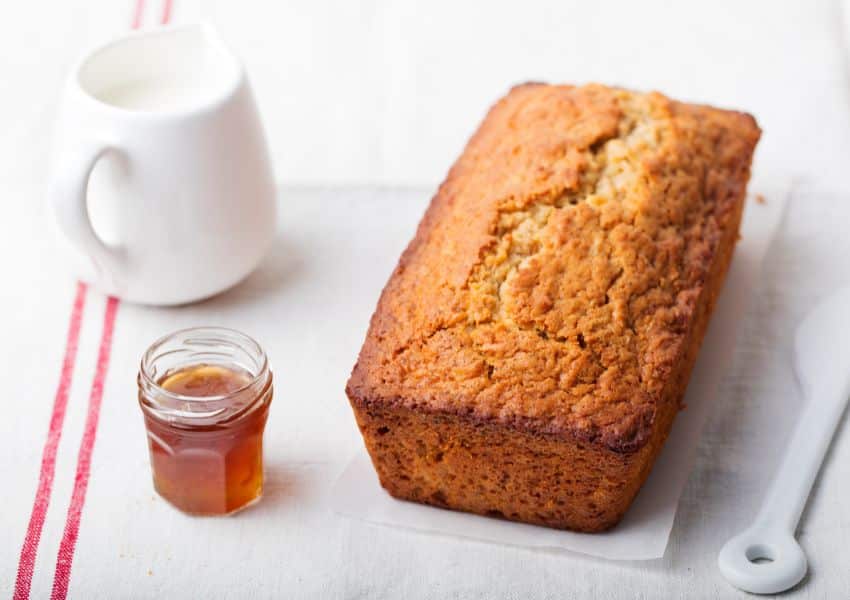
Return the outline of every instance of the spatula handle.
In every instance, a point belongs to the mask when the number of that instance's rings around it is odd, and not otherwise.
[[[777,593],[792,587],[805,576],[807,569],[807,558],[794,537],[794,532],[831,439],[844,411],[848,394],[847,384],[842,381],[821,381],[809,386],[803,379],[803,386],[809,399],[759,513],[750,527],[728,541],[720,552],[718,563],[722,574],[736,587],[752,593]]]
[[[833,385],[810,389],[817,390],[807,394],[809,399],[795,430],[790,444],[786,450],[780,467],[772,482],[762,507],[753,524],[773,528],[781,528],[793,535],[832,438],[845,409],[848,390],[838,388]]]

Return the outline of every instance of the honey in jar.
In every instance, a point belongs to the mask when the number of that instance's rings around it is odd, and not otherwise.
[[[144,356],[139,376],[139,397],[147,430],[154,487],[161,496],[179,509],[189,514],[208,515],[229,514],[249,505],[261,498],[263,486],[262,439],[272,395],[272,377],[263,351],[253,340],[235,331],[216,328],[196,328],[169,335],[155,343]]]

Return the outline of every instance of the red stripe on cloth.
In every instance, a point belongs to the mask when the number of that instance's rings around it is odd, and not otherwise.
[[[52,600],[63,600],[67,597],[73,561],[91,469],[91,463],[96,437],[105,382],[110,360],[113,336],[119,301],[116,297],[108,297],[106,303],[103,326],[95,372],[89,397],[89,402],[83,434],[80,445],[72,495],[66,518],[65,527],[58,551],[51,596]],[[136,0],[135,8],[131,25],[132,29],[140,28],[144,11],[145,0]],[[171,0],[164,0],[162,24],[166,24],[170,19],[172,7]],[[20,600],[28,598],[32,572],[31,566],[26,590]],[[15,600],[19,600],[17,586]],[[55,465],[55,450],[53,462]]]
[[[51,599],[61,600],[67,597],[71,569],[90,473],[92,455],[96,436],[105,380],[109,365],[115,320],[119,303],[117,298],[109,297],[106,304],[103,327],[95,373],[90,393],[87,415],[79,451],[73,491],[67,515],[65,528],[58,552]]]
[[[78,282],[70,316],[60,377],[56,391],[47,435],[42,454],[41,467],[37,489],[26,534],[21,551],[13,596],[14,600],[26,600],[29,596],[37,551],[49,504],[54,477],[57,451],[61,436],[73,374],[79,341],[87,288],[86,283]]]
[[[164,0],[163,9],[160,23],[164,25],[168,24],[171,18],[172,8],[172,0]]]
[[[136,0],[133,18],[131,22],[131,29],[137,29],[141,27],[142,20],[144,11],[145,0]]]

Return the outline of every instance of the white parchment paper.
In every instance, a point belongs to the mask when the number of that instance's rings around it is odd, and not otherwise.
[[[664,555],[681,493],[687,479],[701,428],[714,403],[721,377],[728,367],[746,306],[757,282],[760,265],[783,214],[789,187],[769,186],[766,203],[759,194],[749,198],[741,229],[741,238],[691,378],[685,400],[686,408],[679,414],[669,437],[647,481],[621,523],[611,531],[594,534],[584,534],[510,522],[395,500],[382,489],[364,447],[352,460],[336,484],[331,502],[333,510],[341,514],[374,523],[517,546],[567,550],[612,560],[651,560]]]

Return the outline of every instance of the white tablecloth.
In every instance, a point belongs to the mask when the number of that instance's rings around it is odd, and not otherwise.
[[[70,598],[222,597],[491,597],[712,598],[736,596],[715,568],[716,553],[724,540],[752,517],[795,415],[770,411],[775,394],[796,394],[782,343],[811,299],[835,285],[850,247],[842,228],[823,225],[847,222],[844,197],[798,191],[768,263],[768,278],[746,323],[731,372],[723,374],[722,392],[698,448],[697,462],[685,490],[668,550],[663,560],[638,563],[612,563],[569,554],[557,554],[414,533],[347,519],[329,511],[327,493],[360,442],[343,389],[379,291],[428,200],[428,191],[349,189],[285,189],[282,193],[281,235],[266,263],[242,285],[218,298],[193,306],[165,310],[120,304],[84,510],[70,580]],[[276,373],[276,393],[266,434],[267,495],[258,506],[230,519],[188,518],[168,507],[152,490],[142,421],[134,394],[138,359],[148,343],[165,331],[197,324],[230,325],[255,335],[268,350]],[[0,516],[0,594],[9,596],[32,504],[75,284],[57,268],[45,240],[32,234],[39,222],[36,214],[0,224],[0,253],[17,258],[5,264],[0,355],[6,386],[0,423],[0,458],[4,503]],[[32,598],[48,596],[70,500],[104,313],[104,299],[91,290],[86,299],[79,351],[59,452],[52,496],[35,565]],[[801,542],[811,558],[811,578],[789,597],[840,598],[850,595],[845,544],[849,525],[850,438],[845,431],[838,439],[800,529]]]

